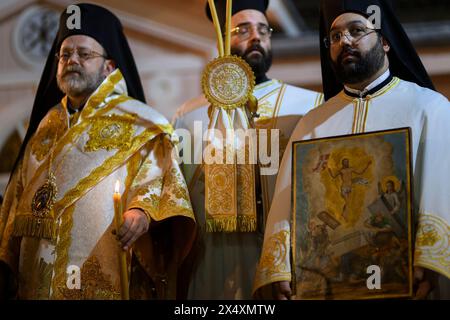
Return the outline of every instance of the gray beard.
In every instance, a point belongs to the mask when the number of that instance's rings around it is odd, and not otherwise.
[[[88,75],[83,70],[77,69],[79,73],[78,75],[74,74],[67,74],[63,76],[57,76],[57,84],[60,90],[66,95],[70,97],[76,97],[89,96],[98,88],[105,78],[102,74],[101,68],[96,74]]]

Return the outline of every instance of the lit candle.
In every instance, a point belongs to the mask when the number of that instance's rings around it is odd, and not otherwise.
[[[119,260],[120,275],[121,289],[121,294],[122,300],[129,300],[129,287],[127,265],[127,252],[125,251],[119,246],[118,256]],[[115,216],[114,217],[116,229],[116,233],[118,234],[120,227],[123,223],[122,204],[121,199],[121,195],[119,192],[120,187],[120,183],[117,179],[115,186],[115,191],[113,195]]]

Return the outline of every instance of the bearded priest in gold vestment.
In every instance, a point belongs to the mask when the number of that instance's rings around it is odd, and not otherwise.
[[[48,58],[38,90],[27,135],[7,188],[0,217],[0,294],[4,298],[33,299],[120,299],[123,292],[118,254],[122,250],[127,253],[124,268],[130,281],[126,283],[131,299],[158,299],[177,298],[177,276],[183,259],[189,252],[194,235],[195,222],[185,182],[177,163],[171,156],[174,147],[171,127],[165,118],[146,104],[142,88],[132,55],[118,18],[102,7],[86,4],[79,4],[79,25],[73,22],[74,17],[64,11],[60,20],[60,28]],[[113,193],[118,180],[124,223],[115,231]]]

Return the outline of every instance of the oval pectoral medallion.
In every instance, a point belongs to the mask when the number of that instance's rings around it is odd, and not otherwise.
[[[31,208],[33,214],[39,217],[45,217],[51,210],[56,200],[57,192],[57,188],[54,177],[50,176],[42,186],[38,188],[33,198]]]

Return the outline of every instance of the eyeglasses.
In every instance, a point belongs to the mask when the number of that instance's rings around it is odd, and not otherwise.
[[[324,41],[325,47],[328,48],[341,42],[344,36],[352,43],[355,44],[359,41],[364,37],[370,34],[378,31],[375,29],[365,27],[358,25],[352,25],[343,31],[339,30],[332,30],[329,35],[329,37],[325,37],[323,41]]]
[[[232,29],[231,31],[231,35],[233,36],[237,36],[239,40],[246,40],[251,37],[250,36],[254,27],[255,28],[257,32],[261,38],[261,40],[265,40],[271,37],[271,35],[273,31],[273,29],[267,25],[263,24],[254,25],[252,24],[243,24]]]
[[[67,50],[60,53],[55,54],[56,59],[61,63],[66,63],[75,53],[78,57],[79,61],[83,63],[84,62],[90,59],[101,57],[105,59],[109,58],[107,56],[91,50],[80,48],[79,49],[73,50]]]

